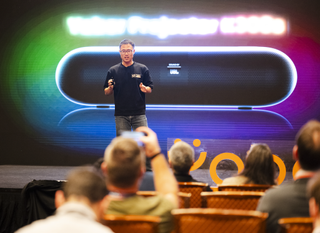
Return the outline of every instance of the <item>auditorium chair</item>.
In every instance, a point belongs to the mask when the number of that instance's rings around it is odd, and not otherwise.
[[[256,210],[259,200],[264,194],[264,192],[251,192],[231,191],[221,191],[217,192],[203,192],[201,193],[202,201],[202,207],[207,208],[233,209],[238,210]]]
[[[308,217],[294,217],[290,218],[283,218],[279,219],[278,223],[279,223],[281,229],[281,233],[312,233],[313,229],[313,223],[312,218]]]
[[[138,215],[116,215],[106,214],[108,215],[104,215],[102,220],[101,221],[102,224],[108,226],[113,232],[118,233],[128,233],[126,232],[135,233],[156,233],[158,232],[158,228],[160,221],[160,217],[156,216]]]
[[[269,185],[251,184],[243,184],[241,185],[218,185],[218,191],[249,191],[264,192],[268,189],[272,187],[273,187],[273,185]]]
[[[179,199],[179,208],[189,208],[190,206],[190,201],[191,193],[186,193],[180,192],[178,193]],[[146,197],[148,197],[156,195],[158,193],[155,191],[138,191],[137,194]]]
[[[200,208],[202,205],[201,192],[207,191],[206,190],[206,186],[207,188],[208,184],[199,182],[178,182],[180,192],[189,193],[191,193],[190,202],[190,208]]]
[[[266,219],[268,215],[267,213],[262,213],[257,211],[239,210],[212,209],[202,208],[191,208],[189,209],[176,209],[171,212],[173,216],[175,221],[175,233],[187,233],[204,232],[227,233],[231,232],[234,233],[265,233],[265,229]]]

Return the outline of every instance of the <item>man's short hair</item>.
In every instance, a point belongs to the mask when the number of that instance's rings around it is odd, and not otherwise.
[[[169,154],[172,168],[173,169],[175,173],[182,174],[188,174],[190,169],[194,162],[194,150],[188,143],[181,141],[180,141],[176,143],[170,148]]]
[[[62,189],[64,193],[65,198],[67,199],[71,196],[87,197],[91,203],[96,203],[100,201],[108,194],[108,190],[107,190],[105,181],[101,175],[88,168],[80,168],[72,171],[67,177],[67,181],[62,185]]]
[[[121,46],[125,44],[130,44],[134,50],[135,46],[135,45],[133,41],[129,39],[125,39],[120,42],[119,47],[121,50]]]
[[[299,163],[302,169],[310,171],[315,171],[320,168],[320,122],[316,120],[310,120],[301,128],[296,137],[296,143],[298,147],[298,156]]]
[[[136,183],[141,174],[141,170],[145,165],[145,157],[144,153],[135,140],[128,138],[118,137],[113,140],[107,148],[105,152],[105,160],[107,167],[107,182],[112,185],[116,187],[122,188],[126,188],[130,187]]]

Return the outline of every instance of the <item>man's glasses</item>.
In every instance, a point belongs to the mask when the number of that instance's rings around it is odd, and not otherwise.
[[[128,54],[132,53],[132,50],[120,50],[120,53],[124,54]]]

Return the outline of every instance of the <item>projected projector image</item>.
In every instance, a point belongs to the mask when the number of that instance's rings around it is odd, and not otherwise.
[[[291,59],[281,51],[272,48],[262,47],[213,47],[209,46],[185,47],[135,46],[134,61],[144,64],[148,67],[154,84],[154,91],[146,97],[147,107],[239,107],[258,108],[271,106],[283,102],[293,91],[297,82],[297,71]],[[69,100],[80,105],[103,107],[113,106],[113,98],[105,96],[103,89],[108,69],[112,66],[121,62],[118,46],[107,46],[105,47],[84,47],[73,50],[66,54],[60,61],[56,70],[56,83],[62,95]]]

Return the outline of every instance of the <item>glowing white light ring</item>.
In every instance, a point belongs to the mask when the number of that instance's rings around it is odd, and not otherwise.
[[[214,46],[149,46],[136,46],[135,49],[137,53],[142,52],[152,53],[157,52],[197,52],[197,53],[201,52],[205,53],[210,52],[266,52],[276,54],[284,59],[290,69],[292,76],[292,84],[288,93],[282,100],[275,103],[270,104],[266,105],[250,106],[238,105],[200,105],[157,105],[151,104],[146,106],[157,108],[166,107],[183,108],[187,107],[196,108],[213,108],[211,107],[220,108],[237,108],[241,107],[258,108],[269,107],[277,104],[282,102],[290,96],[294,89],[297,83],[297,71],[294,64],[290,58],[284,53],[276,49],[267,47],[249,46],[216,47]],[[55,77],[57,86],[62,95],[67,99],[72,102],[80,105],[89,106],[115,106],[112,104],[88,104],[77,101],[69,97],[61,90],[59,82],[60,73],[64,63],[71,57],[76,53],[85,52],[119,52],[119,46],[108,46],[98,47],[92,46],[94,47],[82,47],[71,51],[64,56],[60,61],[57,67]]]

